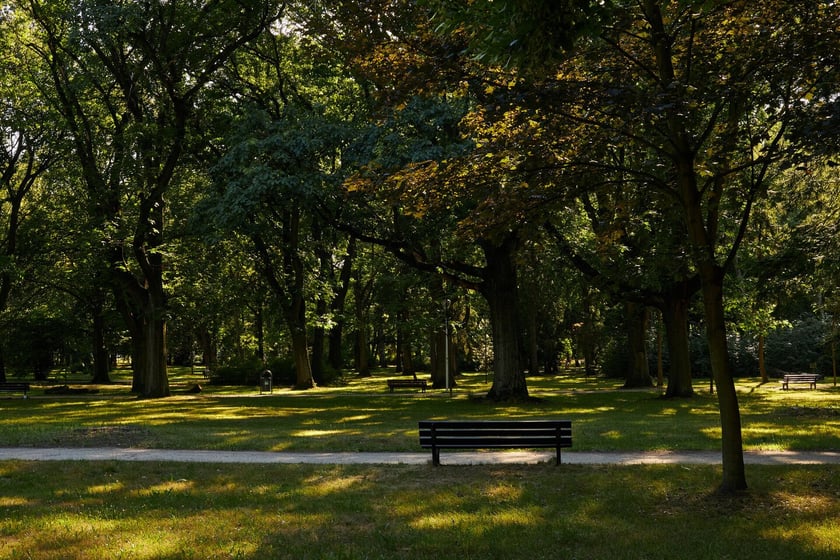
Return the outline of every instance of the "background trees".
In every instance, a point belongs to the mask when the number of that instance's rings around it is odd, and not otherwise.
[[[115,291],[115,299],[133,339],[134,389],[146,396],[166,396],[169,392],[166,370],[166,296],[163,276],[166,194],[177,182],[192,133],[201,131],[193,126],[200,117],[201,94],[223,64],[236,50],[259,35],[278,15],[271,2],[205,4],[200,2],[146,3],[104,1],[100,2],[25,3],[40,36],[28,45],[49,66],[50,85],[47,100],[62,116],[92,204],[90,208],[106,238],[110,280]]]
[[[836,336],[837,286],[836,202],[838,6],[831,2],[543,2],[330,2],[30,2],[12,2],[3,14],[0,102],[3,253],[0,263],[0,325],[8,327],[10,317],[60,325],[81,314],[90,327],[81,346],[97,380],[106,381],[116,339],[130,338],[135,390],[148,397],[168,395],[167,361],[201,355],[211,369],[224,360],[263,364],[280,354],[290,360],[298,388],[329,381],[335,371],[351,365],[364,375],[373,364],[398,361],[407,374],[428,364],[436,388],[472,353],[466,333],[484,324],[492,335],[493,399],[527,399],[527,374],[555,373],[558,360],[580,360],[592,374],[607,357],[631,387],[651,385],[651,308],[659,310],[664,325],[669,398],[693,396],[693,374],[713,372],[724,426],[724,488],[744,487],[734,375],[750,371],[752,354],[762,375],[803,365],[778,362],[772,342],[805,324],[825,330],[804,367],[826,368]],[[705,348],[689,345],[689,334],[703,328]],[[445,347],[457,348],[450,364],[442,356]],[[620,361],[609,349],[630,348]]]

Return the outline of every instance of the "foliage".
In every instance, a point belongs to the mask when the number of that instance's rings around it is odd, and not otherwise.
[[[831,331],[830,326],[826,321],[812,314],[793,319],[790,324],[776,330],[767,337],[767,346],[766,350],[769,367],[786,372],[813,372],[828,375],[831,371],[830,356],[827,351],[827,335]]]

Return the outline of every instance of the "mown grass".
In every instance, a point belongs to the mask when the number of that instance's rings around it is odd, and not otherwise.
[[[568,559],[829,559],[840,553],[840,466],[748,466],[749,493],[727,499],[714,493],[721,476],[719,466],[450,466],[234,465],[230,464],[0,461],[0,558],[126,558],[130,559],[263,558]],[[185,391],[201,378],[180,370],[173,379],[173,398],[147,401],[130,395],[124,381],[101,387],[95,395],[45,396],[39,386],[30,399],[0,397],[0,445],[127,446],[206,449],[418,451],[416,422],[424,418],[564,417],[574,420],[575,450],[719,449],[718,406],[703,384],[691,400],[663,400],[656,391],[619,391],[614,381],[572,375],[528,380],[535,403],[494,405],[473,397],[488,389],[483,373],[463,376],[452,396],[443,391],[386,393],[384,371],[370,379],[348,379],[344,386],[300,392],[283,389],[261,396],[257,388],[206,388],[198,395]],[[840,392],[827,382],[817,390],[780,391],[778,386],[745,379],[738,386],[747,449],[840,450]]]
[[[830,559],[840,555],[840,470],[837,466],[751,467],[751,493],[726,499],[713,493],[719,469],[705,466],[594,467],[533,465],[430,468],[414,466],[225,465],[168,463],[0,462],[0,558],[81,559],[117,558],[134,559],[278,558],[415,559],[672,559]]]
[[[445,391],[418,392],[411,390],[388,393],[385,385],[386,371],[367,379],[350,378],[345,385],[300,392],[284,388],[262,396],[257,388],[204,387],[202,394],[187,393],[186,389],[197,380],[181,370],[173,382],[173,398],[146,401],[131,395],[126,384],[96,387],[101,392],[94,395],[47,396],[38,388],[30,399],[0,398],[0,446],[122,446],[226,450],[367,451],[417,451],[417,421],[426,418],[570,418],[574,424],[575,450],[719,450],[719,418],[716,399],[704,384],[697,387],[697,396],[691,399],[663,399],[657,391],[620,391],[618,382],[569,374],[552,378],[537,377],[529,380],[535,403],[491,404],[479,398],[489,387],[484,374],[463,375],[451,396]],[[778,382],[762,385],[756,379],[738,381],[745,447],[750,450],[840,450],[840,390],[824,382],[817,391],[797,389],[781,392]]]

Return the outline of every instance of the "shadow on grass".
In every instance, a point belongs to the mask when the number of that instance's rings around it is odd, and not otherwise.
[[[412,558],[573,558],[588,559],[671,558],[677,549],[679,558],[818,559],[837,557],[840,528],[832,521],[840,516],[838,467],[751,467],[752,492],[742,497],[722,499],[712,493],[719,474],[715,467],[574,467],[529,466],[432,468],[403,466],[383,467],[323,466],[237,466],[188,464],[38,463],[0,463],[0,557],[75,558]]]

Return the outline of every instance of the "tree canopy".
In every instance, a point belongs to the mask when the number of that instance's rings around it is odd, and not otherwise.
[[[11,371],[43,374],[55,360],[89,362],[94,379],[106,381],[114,353],[131,357],[134,392],[147,397],[169,396],[167,364],[199,354],[211,370],[240,367],[252,373],[287,362],[291,384],[302,389],[334,380],[344,368],[367,374],[372,363],[392,363],[409,375],[427,366],[436,388],[449,383],[447,372],[476,365],[479,353],[495,372],[487,400],[529,399],[527,376],[556,373],[558,362],[583,360],[586,373],[617,371],[628,387],[652,385],[654,318],[661,317],[666,343],[656,360],[668,370],[667,397],[691,398],[698,374],[711,374],[720,403],[724,491],[746,488],[735,376],[749,373],[753,359],[762,376],[803,365],[779,364],[773,340],[807,324],[823,330],[804,355],[822,371],[835,368],[840,261],[836,235],[838,208],[840,6],[835,2],[494,0],[465,2],[378,0],[372,2],[15,0],[0,10],[0,188],[0,381]],[[31,346],[33,329],[82,324],[83,336]]]

